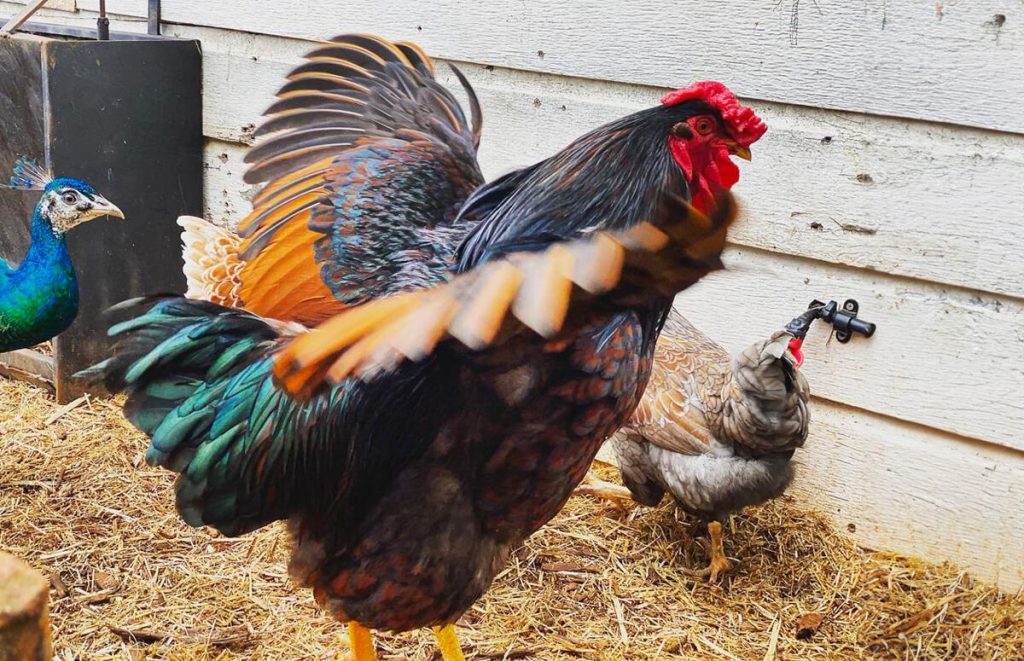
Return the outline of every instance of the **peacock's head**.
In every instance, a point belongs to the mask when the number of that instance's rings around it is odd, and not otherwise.
[[[49,223],[56,234],[62,234],[76,226],[100,216],[108,215],[124,219],[124,214],[120,209],[97,192],[86,182],[73,178],[54,178],[30,159],[20,159],[16,165],[11,180],[11,187],[33,190],[43,190],[37,209],[40,217]]]
[[[40,212],[53,228],[54,232],[61,234],[80,224],[103,215],[114,216],[123,219],[124,215],[118,207],[99,194],[88,183],[72,178],[58,178],[53,180],[45,187],[40,204]]]

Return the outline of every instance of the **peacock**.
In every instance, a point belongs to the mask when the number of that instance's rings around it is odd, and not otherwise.
[[[0,353],[32,346],[50,339],[68,328],[77,315],[79,302],[77,279],[64,236],[72,228],[97,217],[107,215],[124,219],[122,211],[94,190],[89,184],[75,178],[55,178],[32,160],[24,158],[17,160],[10,183],[11,188],[43,191],[35,208],[31,225],[31,243],[26,255],[17,268],[13,268],[0,257]]]

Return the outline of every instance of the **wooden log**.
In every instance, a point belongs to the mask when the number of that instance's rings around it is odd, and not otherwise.
[[[52,356],[48,356],[29,349],[21,349],[10,352],[0,354],[0,376],[26,381],[40,387],[53,391],[54,387],[55,362]]]
[[[48,602],[48,582],[43,576],[22,561],[8,554],[0,552],[0,661],[47,661],[52,658]]]

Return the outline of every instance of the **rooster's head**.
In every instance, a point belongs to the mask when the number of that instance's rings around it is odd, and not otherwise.
[[[684,173],[695,206],[706,211],[717,193],[731,188],[739,179],[739,169],[729,156],[735,156],[747,160],[751,158],[750,146],[764,134],[767,127],[751,108],[741,105],[733,93],[723,84],[715,81],[702,81],[666,94],[662,99],[662,111],[672,119],[668,137],[669,149],[676,163]]]
[[[753,110],[742,105],[726,86],[717,82],[699,82],[664,95],[661,104],[620,118],[588,132],[551,157],[523,170],[515,171],[478,190],[459,214],[461,219],[488,216],[459,249],[460,270],[468,268],[480,260],[513,246],[520,248],[529,240],[549,240],[553,237],[574,238],[595,230],[624,230],[660,216],[666,193],[684,197],[704,213],[711,213],[720,194],[730,189],[739,179],[739,169],[730,157],[750,158],[750,146],[766,132],[766,126]]]

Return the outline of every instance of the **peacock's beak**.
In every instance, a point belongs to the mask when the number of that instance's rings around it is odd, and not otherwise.
[[[747,161],[751,161],[752,157],[751,151],[747,148],[740,145],[732,139],[724,141],[728,149],[729,153]]]
[[[97,195],[93,201],[93,213],[95,216],[106,215],[119,218],[123,220],[125,217],[121,209],[102,196]]]

